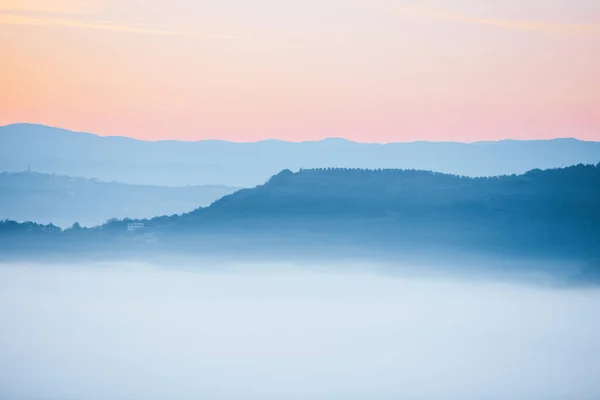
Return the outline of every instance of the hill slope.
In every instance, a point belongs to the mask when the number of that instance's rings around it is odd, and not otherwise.
[[[147,221],[148,227],[164,234],[201,232],[282,237],[288,234],[298,240],[306,242],[344,238],[357,243],[382,246],[390,249],[433,248],[447,246],[465,249],[519,254],[600,257],[600,165],[579,165],[563,169],[533,170],[525,174],[490,178],[471,178],[421,171],[385,170],[381,171],[336,169],[326,170],[283,171],[264,185],[251,189],[245,189],[224,197],[209,206],[184,215]]]
[[[356,143],[340,139],[331,139],[315,142],[294,143],[271,140],[253,143],[235,143],[213,140],[194,142],[179,142],[175,141],[149,142],[120,137],[102,137],[38,125],[17,124],[0,127],[0,170],[13,171],[26,170],[30,164],[36,171],[76,176],[94,177],[107,181],[168,186],[219,184],[240,187],[250,187],[265,182],[269,177],[286,168],[291,169],[329,167],[422,169],[469,176],[490,176],[525,172],[535,168],[563,167],[580,163],[596,163],[600,161],[600,143],[566,139],[531,141],[515,141],[485,142],[469,144],[459,143],[432,143],[426,142],[379,144]]]
[[[285,169],[265,184],[252,189],[244,189],[223,197],[208,207],[196,209],[190,213],[142,220],[114,220],[93,229],[69,229],[61,232],[53,226],[0,222],[0,257],[19,261],[29,257],[47,260],[110,258],[130,257],[154,260],[164,257],[165,262],[176,264],[179,257],[205,257],[208,261],[220,257],[260,261],[266,258],[281,260],[313,258],[322,263],[323,257],[336,259],[361,258],[389,260],[395,265],[436,265],[440,270],[502,274],[547,274],[567,281],[600,282],[600,165],[580,165],[561,169],[531,171],[525,174],[490,178],[469,178],[423,171],[389,170],[305,170],[295,173]],[[144,226],[132,233],[128,228],[131,222],[143,222]]]
[[[85,226],[99,225],[111,218],[145,218],[157,215],[168,215],[186,212],[202,206],[206,206],[221,197],[234,192],[235,188],[222,186],[170,187],[146,186],[102,182],[94,179],[87,179],[64,176],[25,172],[23,173],[0,173],[0,219],[7,219],[19,221],[33,221],[46,224],[51,223],[65,228],[77,222]]]

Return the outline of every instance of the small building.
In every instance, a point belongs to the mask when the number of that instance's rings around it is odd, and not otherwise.
[[[127,226],[127,230],[130,232],[134,232],[139,230],[143,230],[145,226],[144,223],[128,223]]]

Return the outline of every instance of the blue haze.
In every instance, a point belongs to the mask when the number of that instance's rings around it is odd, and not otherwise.
[[[402,279],[372,274],[373,265],[321,265],[311,269],[301,264],[169,265],[159,267],[137,264],[117,263],[105,265],[50,266],[0,265],[0,398],[7,399],[63,400],[320,399],[586,399],[600,396],[597,372],[600,368],[600,323],[597,317],[600,306],[599,289],[562,290],[512,283],[433,279]]]
[[[330,139],[314,142],[294,143],[272,140],[253,143],[234,143],[216,140],[193,142],[166,141],[158,142],[141,141],[123,137],[103,137],[32,124],[17,124],[0,127],[0,171],[24,171],[30,164],[34,171],[128,183],[170,186],[201,185],[208,184],[241,187],[251,187],[263,183],[271,176],[285,169],[337,167],[352,168],[389,168],[418,169],[470,176],[491,176],[524,172],[537,168],[543,169],[580,164],[597,164],[600,160],[600,143],[566,139],[531,141],[508,140],[496,142],[481,142],[472,144],[420,142],[409,143],[373,144],[356,143],[341,139]]]

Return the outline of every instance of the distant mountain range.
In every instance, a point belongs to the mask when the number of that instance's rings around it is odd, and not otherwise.
[[[147,218],[159,215],[168,215],[190,211],[201,206],[206,206],[221,197],[234,192],[236,188],[221,186],[162,187],[103,182],[98,180],[29,172],[20,173],[0,173],[0,220],[7,219],[18,221],[33,221],[45,224],[51,223],[66,228],[77,222],[85,226],[99,225],[111,218]]]
[[[561,260],[581,263],[591,270],[600,273],[600,165],[576,165],[563,169],[535,170],[520,175],[485,178],[470,178],[424,171],[397,170],[321,169],[293,172],[285,170],[274,176],[265,184],[252,189],[243,189],[220,199],[209,206],[181,215],[141,220],[113,221],[95,229],[70,230],[57,234],[46,226],[5,225],[0,230],[6,233],[14,232],[11,239],[15,244],[30,237],[15,234],[36,231],[37,243],[44,237],[53,238],[66,256],[81,243],[103,251],[138,243],[142,233],[161,239],[159,243],[148,244],[141,252],[162,252],[173,255],[226,253],[237,254],[292,254],[293,250],[302,255],[333,253],[339,256],[356,254],[363,251],[373,256],[427,254],[445,261],[453,254],[479,253],[499,257],[521,257],[554,261]],[[139,232],[132,233],[126,228],[133,222],[144,223]]]
[[[284,169],[293,170],[328,167],[359,168],[397,168],[427,170],[469,176],[493,176],[507,174],[520,174],[535,168],[563,167],[580,163],[595,164],[600,161],[600,143],[568,139],[525,141],[506,140],[497,142],[481,142],[473,144],[425,142],[378,144],[356,143],[341,139],[329,139],[313,142],[294,143],[272,140],[250,143],[235,143],[216,140],[193,142],[164,141],[151,142],[122,137],[106,137],[32,124],[17,124],[0,127],[0,171],[23,171],[30,167],[36,171],[135,184],[148,184],[166,186],[177,186],[215,184],[239,187],[250,187],[263,183],[271,176]]]

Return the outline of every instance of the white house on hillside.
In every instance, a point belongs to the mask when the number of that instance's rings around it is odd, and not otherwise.
[[[127,228],[128,231],[130,232],[134,232],[138,230],[144,229],[145,226],[144,223],[128,223]]]

